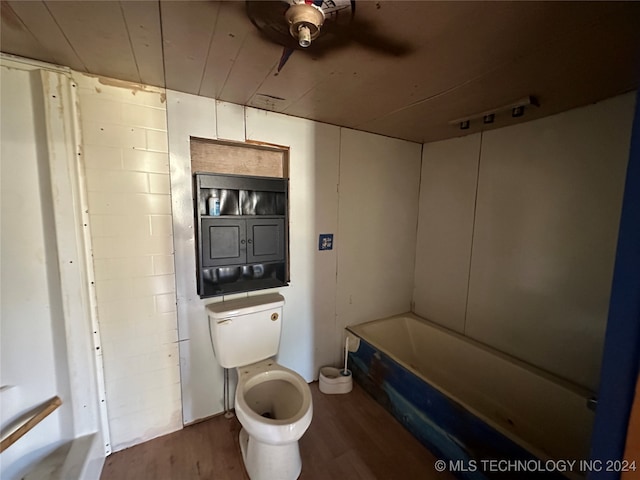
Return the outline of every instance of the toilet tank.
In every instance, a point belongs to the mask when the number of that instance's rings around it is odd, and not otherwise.
[[[278,294],[267,294],[210,304],[206,306],[208,317],[211,327],[213,345],[217,361],[223,368],[233,368],[255,363],[276,355],[279,348],[282,320],[282,313],[284,302],[284,297]]]

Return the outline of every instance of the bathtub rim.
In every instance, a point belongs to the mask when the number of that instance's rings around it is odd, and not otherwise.
[[[493,354],[522,368],[533,374],[538,375],[565,388],[575,394],[585,399],[585,409],[587,400],[593,394],[590,390],[548,372],[463,335],[419,316],[411,312],[407,312],[344,327],[346,331],[385,354],[393,361],[412,373],[441,393],[486,423],[497,431],[541,460],[560,460],[552,456],[498,423],[495,419],[491,418],[470,405],[459,397],[437,383],[432,381],[416,369],[400,359],[394,354],[389,352],[376,342],[363,336],[358,327],[369,325],[397,318],[403,318],[407,317],[425,324],[468,344],[472,347],[479,348],[488,353]],[[583,479],[585,478],[573,472],[566,472],[567,478]]]
[[[465,343],[505,360],[561,386],[584,398],[585,402],[596,395],[597,393],[584,386],[573,382],[511,355],[458,332],[431,321],[412,312],[406,312],[352,325],[346,326],[345,329],[362,339],[362,334],[357,330],[361,327],[397,318],[409,317],[417,321],[442,332],[448,334]],[[370,340],[366,340],[371,344],[381,348],[377,343]]]

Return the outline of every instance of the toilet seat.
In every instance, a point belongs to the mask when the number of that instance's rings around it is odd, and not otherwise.
[[[260,441],[275,445],[281,445],[297,441],[309,427],[313,415],[311,392],[307,383],[299,374],[278,364],[271,358],[253,364],[238,368],[238,381],[235,398],[235,408],[238,419],[248,434]]]

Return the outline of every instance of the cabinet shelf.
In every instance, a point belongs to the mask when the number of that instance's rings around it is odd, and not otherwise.
[[[200,218],[203,219],[231,219],[235,218],[252,219],[256,219],[268,217],[275,218],[280,218],[285,219],[287,215],[268,214],[266,215],[201,215]]]
[[[240,281],[232,283],[215,285],[216,284],[205,284],[203,287],[204,293],[201,298],[236,293],[282,287],[288,284],[276,279],[261,279],[263,280],[244,281]]]

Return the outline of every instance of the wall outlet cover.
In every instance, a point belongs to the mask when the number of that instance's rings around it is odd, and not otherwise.
[[[319,237],[319,250],[332,250],[333,246],[333,234],[320,234]]]

